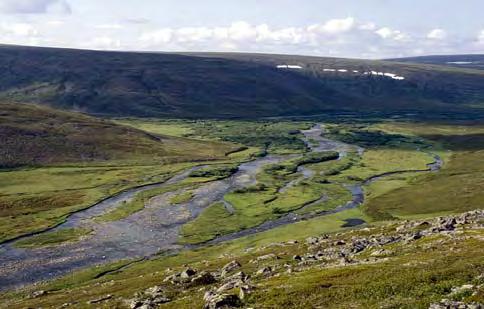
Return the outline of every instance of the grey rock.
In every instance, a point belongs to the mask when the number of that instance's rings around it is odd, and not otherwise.
[[[211,273],[204,271],[199,274],[195,276],[191,279],[191,283],[195,285],[206,285],[211,284],[216,282],[216,280],[214,276]]]
[[[89,304],[94,304],[102,302],[108,300],[112,298],[112,295],[107,295],[96,299],[90,300],[86,303]]]
[[[454,301],[446,299],[442,299],[440,303],[434,303],[429,306],[429,309],[484,309],[484,305],[479,303],[466,303],[458,301]]]
[[[31,298],[37,298],[48,294],[48,292],[43,290],[39,290],[41,291],[36,291],[31,294]]]
[[[273,271],[274,270],[270,267],[264,267],[260,269],[256,272],[256,275],[262,276],[266,276],[271,274]]]
[[[180,277],[186,279],[191,277],[195,275],[196,274],[196,270],[189,268],[186,269],[182,272],[180,273]]]
[[[214,309],[223,308],[238,307],[241,305],[241,301],[239,297],[237,295],[229,294],[218,294],[211,291],[210,291],[206,293],[205,292],[204,299],[205,303],[204,308],[207,309]]]
[[[222,268],[221,275],[223,277],[227,276],[229,273],[241,267],[241,264],[237,261],[234,260],[227,264]]]

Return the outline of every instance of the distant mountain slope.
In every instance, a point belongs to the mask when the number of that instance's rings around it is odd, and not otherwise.
[[[390,61],[419,63],[426,64],[445,65],[454,67],[475,69],[484,70],[484,54],[468,54],[464,55],[443,55],[427,56],[413,57],[403,58],[387,59]]]
[[[201,54],[129,53],[4,46],[0,50],[0,98],[19,101],[37,102],[55,107],[114,116],[143,116],[209,118],[220,117],[251,117],[317,114],[334,111],[378,111],[391,112],[395,111],[445,113],[482,111],[481,105],[484,101],[484,71],[452,68],[442,66],[407,64],[379,61],[275,55],[243,54]],[[406,78],[401,80],[377,74],[393,74]]]
[[[164,136],[155,136],[136,129],[115,124],[111,122],[72,112],[60,111],[45,107],[26,104],[14,104],[0,103],[0,168],[5,167],[31,166],[74,163],[123,161],[147,163],[163,163],[172,160],[176,161],[210,159],[223,156],[234,147],[226,144]]]

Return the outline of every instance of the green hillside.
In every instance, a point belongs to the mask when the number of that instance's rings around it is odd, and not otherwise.
[[[0,103],[0,166],[4,168],[74,163],[82,163],[123,161],[131,163],[140,162],[162,163],[223,158],[225,153],[231,150],[234,146],[213,142],[203,142],[184,138],[152,134],[130,127],[123,126],[109,121],[91,117],[83,114],[56,110],[46,107],[24,104]]]

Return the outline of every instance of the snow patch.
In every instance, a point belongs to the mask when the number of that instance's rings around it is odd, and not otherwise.
[[[465,61],[455,61],[451,62],[447,62],[447,64],[453,64],[460,65],[473,64],[473,62]]]
[[[379,76],[386,77],[396,80],[403,80],[406,78],[405,77],[397,75],[396,73],[382,72],[371,70],[372,71],[367,71],[360,73],[361,72],[357,70],[339,69],[327,68],[323,68],[323,72],[332,72],[347,73],[351,73],[369,75]]]
[[[297,65],[289,65],[286,64],[282,65],[277,65],[277,68],[280,69],[301,69],[304,67]]]

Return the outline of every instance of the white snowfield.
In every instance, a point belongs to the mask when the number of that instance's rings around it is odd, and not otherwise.
[[[280,69],[302,69],[302,66],[296,65],[289,65],[283,64],[285,65],[277,65],[277,68]]]
[[[447,64],[452,64],[461,65],[472,64],[475,62],[463,61],[455,61],[451,62],[447,62]]]
[[[364,75],[370,75],[386,77],[391,78],[395,80],[403,80],[406,78],[393,73],[383,72],[373,71],[374,70],[370,71],[363,72]],[[323,72],[331,72],[350,73],[361,73],[357,70],[355,70],[339,69],[325,68],[324,67]]]
[[[405,77],[397,75],[396,73],[380,72],[376,71],[371,70],[373,71],[368,71],[361,73],[365,75],[370,75],[386,77],[396,80],[403,80],[406,78]],[[329,68],[323,68],[323,72],[328,72],[349,73],[353,73],[360,74],[360,71],[356,70],[350,70],[342,68],[337,69]],[[299,65],[294,65],[282,64],[277,66],[278,69],[303,69],[303,67]]]

